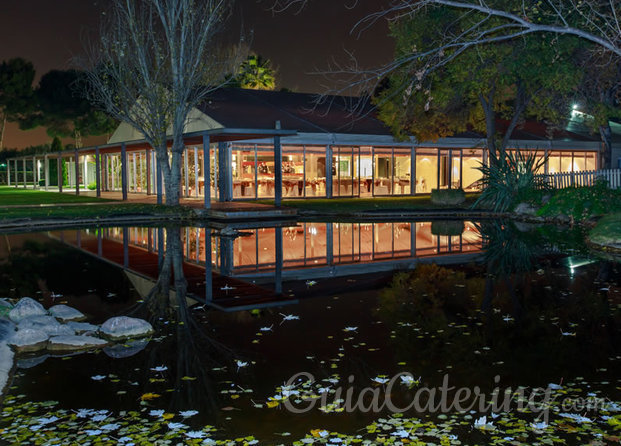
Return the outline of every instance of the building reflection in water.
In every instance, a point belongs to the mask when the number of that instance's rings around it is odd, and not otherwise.
[[[460,263],[479,257],[484,243],[475,224],[471,222],[449,221],[445,222],[318,223],[300,223],[296,225],[235,230],[191,227],[181,228],[181,235],[185,275],[201,277],[200,285],[205,286],[205,299],[210,300],[217,296],[223,278],[237,278],[237,284],[249,279],[274,283],[274,293],[281,294],[283,279],[308,279],[380,271],[413,266],[419,261],[432,261],[440,263]],[[132,227],[128,228],[102,228],[95,230],[64,231],[49,233],[54,237],[106,260],[149,277],[157,278],[164,253],[166,232],[157,228]],[[206,263],[212,265],[211,274],[204,268]],[[210,240],[210,249],[206,251],[206,240]]]

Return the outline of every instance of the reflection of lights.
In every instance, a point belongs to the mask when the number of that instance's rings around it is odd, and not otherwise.
[[[312,235],[317,235],[317,228],[313,226],[312,226],[310,227],[309,228],[309,233]]]
[[[425,157],[421,159],[421,162],[425,162],[430,163],[430,160],[427,158]]]
[[[552,168],[549,168],[549,173],[556,173],[556,169],[554,167],[550,167]]]

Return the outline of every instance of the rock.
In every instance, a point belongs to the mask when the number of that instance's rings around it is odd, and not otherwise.
[[[75,334],[95,333],[99,330],[99,326],[90,323],[70,321],[65,324],[77,333]]]
[[[458,220],[436,220],[431,222],[431,232],[433,235],[450,236],[459,236],[463,234],[465,227],[464,221]]]
[[[28,357],[24,358],[18,358],[17,363],[17,367],[21,369],[27,369],[32,368],[44,362],[51,356],[46,353],[39,356]]]
[[[11,346],[18,352],[29,352],[41,350],[46,348],[49,337],[46,333],[40,330],[30,329],[20,329],[14,333],[7,343]]]
[[[49,308],[49,312],[50,314],[63,322],[72,321],[82,321],[86,319],[85,315],[76,309],[73,308],[66,305],[56,305]]]
[[[7,298],[0,298],[0,317],[8,317],[8,315],[13,306],[9,301]]]
[[[49,336],[74,335],[75,331],[67,325],[61,323],[52,316],[34,316],[22,320],[18,325],[18,329],[31,329],[43,331]]]
[[[11,321],[8,319],[0,319],[0,341],[5,341],[9,339],[15,331],[17,329],[15,324]]]
[[[105,347],[103,350],[105,354],[112,358],[118,359],[130,357],[138,353],[144,349],[148,344],[150,340],[144,339],[139,339],[137,340],[132,340],[125,343],[120,343]]]
[[[519,203],[514,210],[515,214],[524,216],[525,215],[529,216],[533,216],[537,214],[537,210],[532,204],[526,203]]]
[[[147,321],[140,319],[123,316],[110,318],[100,326],[100,334],[107,339],[115,341],[148,336],[154,332],[153,327]]]
[[[13,321],[17,323],[26,318],[34,316],[38,316],[47,315],[46,311],[42,305],[31,298],[27,297],[23,297],[9,312],[9,318]]]
[[[90,336],[82,335],[72,335],[70,336],[54,336],[49,339],[47,347],[49,351],[86,350],[96,348],[102,348],[108,344],[108,342],[104,340]]]
[[[14,354],[6,342],[0,342],[0,395],[5,387],[8,381],[9,375],[13,367],[13,362]]]

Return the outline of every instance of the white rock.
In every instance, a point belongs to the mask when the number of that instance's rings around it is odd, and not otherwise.
[[[34,316],[22,320],[18,325],[18,329],[32,329],[42,331],[48,334],[48,336],[75,335],[75,331],[67,325],[62,324],[52,316]]]
[[[0,342],[0,395],[5,387],[8,381],[9,374],[13,366],[13,362],[14,354],[6,342]]]
[[[48,311],[51,315],[64,322],[71,321],[78,321],[85,320],[86,316],[82,313],[76,309],[63,304],[50,307]]]
[[[9,318],[13,321],[18,323],[22,320],[29,317],[35,316],[46,315],[47,313],[42,305],[31,298],[27,297],[23,297],[9,312]]]
[[[144,337],[152,334],[154,330],[150,323],[144,320],[140,319],[123,316],[110,318],[100,326],[100,334],[104,337],[111,340],[122,340],[126,339]]]
[[[82,336],[75,335],[70,336],[55,336],[50,338],[47,346],[48,350],[53,351],[82,350],[96,348],[101,348],[107,345],[109,343],[104,340],[90,336],[80,335]]]
[[[16,325],[11,321],[8,319],[1,318],[3,319],[0,319],[0,341],[5,341],[10,337],[12,336],[16,329]]]
[[[82,334],[91,332],[95,333],[99,330],[99,326],[93,324],[82,322],[69,321],[65,324],[72,329],[78,334]]]
[[[40,330],[28,329],[21,329],[13,333],[13,334],[7,343],[19,352],[26,352],[37,351],[45,348],[49,337],[48,334]]]
[[[130,357],[138,353],[144,349],[148,345],[149,341],[148,339],[137,339],[135,340],[131,340],[127,342],[115,344],[108,346],[103,349],[104,353],[110,357],[117,359]]]

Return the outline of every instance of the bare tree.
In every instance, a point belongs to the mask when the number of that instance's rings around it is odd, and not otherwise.
[[[233,72],[241,60],[229,51],[222,51],[217,39],[232,4],[232,0],[111,0],[111,7],[101,33],[101,40],[88,49],[86,93],[89,99],[116,119],[130,125],[144,135],[145,139],[155,150],[158,164],[163,173],[167,205],[178,205],[180,196],[181,162],[184,149],[183,135],[190,111],[202,101],[210,91],[221,86],[225,74]],[[172,141],[169,149],[169,134]]]

